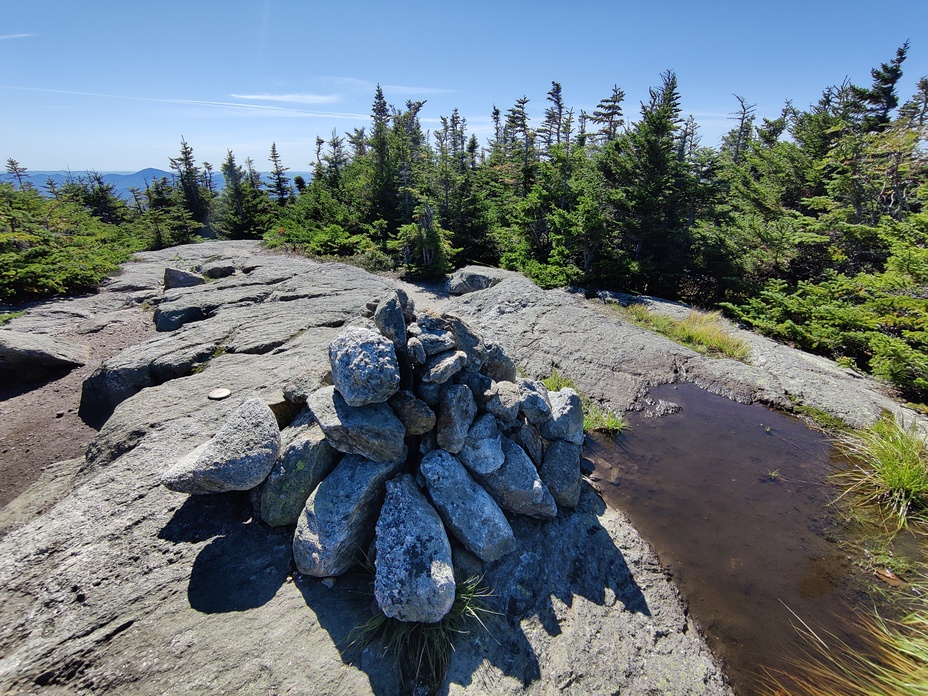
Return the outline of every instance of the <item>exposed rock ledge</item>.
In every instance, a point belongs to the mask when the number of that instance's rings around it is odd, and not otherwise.
[[[83,459],[56,466],[54,488],[41,481],[3,511],[0,546],[0,692],[211,693],[396,693],[396,674],[372,649],[350,660],[344,644],[348,631],[366,617],[367,603],[348,578],[330,588],[311,578],[289,579],[291,528],[270,528],[254,520],[245,494],[208,495],[190,499],[159,486],[162,470],[213,435],[233,409],[251,394],[264,398],[283,422],[293,415],[292,404],[324,382],[327,346],[339,327],[397,283],[345,266],[263,253],[255,242],[210,243],[143,254],[97,295],[48,303],[11,322],[11,330],[54,335],[78,323],[101,324],[148,302],[162,334],[107,361],[85,387],[83,408],[88,417],[108,418]],[[477,632],[455,650],[447,690],[451,693],[631,693],[722,694],[729,690],[703,642],[690,626],[679,596],[651,551],[621,514],[608,510],[586,484],[577,510],[546,523],[517,519],[512,526],[522,550],[489,565],[489,578],[503,611],[490,636]],[[857,424],[872,420],[882,408],[897,408],[866,379],[856,378],[830,363],[751,336],[754,366],[710,360],[604,313],[592,303],[564,291],[541,291],[524,279],[507,276],[491,287],[453,300],[444,305],[506,348],[528,373],[542,377],[554,367],[575,379],[580,389],[622,411],[636,404],[651,384],[688,380],[739,400],[786,404],[792,397]],[[218,262],[236,269],[231,275],[199,286],[161,291],[165,266],[195,267]],[[29,501],[46,508],[50,494],[61,501],[33,519]],[[216,387],[230,388],[233,397],[215,402],[206,397]]]

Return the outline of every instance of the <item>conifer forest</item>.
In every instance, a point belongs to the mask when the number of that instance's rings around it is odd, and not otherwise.
[[[219,166],[225,185],[216,191],[213,164],[196,162],[193,146],[182,139],[178,155],[170,160],[171,177],[157,179],[123,199],[93,170],[39,190],[26,180],[27,167],[9,158],[0,188],[0,301],[14,309],[22,302],[58,294],[90,290],[134,252],[213,238],[260,238],[269,246],[413,277],[437,276],[473,262],[519,270],[544,287],[568,286],[648,294],[724,311],[754,330],[883,379],[909,402],[928,403],[928,80],[922,76],[913,95],[898,94],[908,43],[866,79],[825,87],[816,103],[806,106],[786,102],[779,114],[758,115],[748,96],[733,96],[732,127],[717,147],[701,142],[698,122],[681,111],[681,87],[671,70],[657,76],[646,101],[630,105],[618,84],[589,112],[571,107],[561,83],[552,82],[540,108],[523,97],[507,108],[491,106],[493,131],[486,140],[469,133],[466,121],[455,109],[428,132],[419,122],[424,100],[392,105],[378,86],[368,126],[318,139],[308,156],[312,177],[289,176],[273,143],[266,177],[252,160],[239,161],[231,150]]]

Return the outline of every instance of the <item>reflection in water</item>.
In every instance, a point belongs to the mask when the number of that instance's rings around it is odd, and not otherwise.
[[[652,390],[652,396],[681,404],[683,411],[656,419],[633,413],[631,432],[616,443],[589,437],[585,452],[594,483],[609,504],[625,512],[642,535],[652,544],[690,604],[690,612],[724,662],[738,694],[756,693],[762,668],[789,669],[789,658],[800,658],[804,644],[795,627],[798,617],[817,630],[821,629],[853,644],[858,642],[846,633],[850,605],[862,601],[851,585],[847,556],[838,549],[834,537],[840,532],[829,504],[837,495],[826,479],[831,469],[828,440],[794,419],[758,405],[746,406],[708,393],[693,385],[668,385]]]

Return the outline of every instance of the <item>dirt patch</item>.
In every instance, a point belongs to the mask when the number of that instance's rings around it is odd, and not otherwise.
[[[156,333],[151,313],[140,310],[126,310],[124,320],[93,333],[77,333],[56,335],[63,340],[87,347],[91,360],[85,365],[69,372],[62,370],[46,372],[27,380],[11,380],[5,376],[0,384],[0,508],[6,505],[38,479],[43,469],[53,463],[83,456],[86,447],[97,431],[84,423],[78,416],[82,383],[103,361],[124,349],[148,339]]]

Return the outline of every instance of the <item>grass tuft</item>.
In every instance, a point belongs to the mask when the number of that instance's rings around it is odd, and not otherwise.
[[[25,314],[25,310],[21,311],[6,313],[0,313],[0,326],[5,324],[14,319],[24,315]]]
[[[570,388],[577,392],[580,398],[584,414],[584,431],[601,433],[613,436],[617,435],[627,428],[628,424],[621,416],[607,409],[592,401],[577,389],[572,379],[552,370],[550,376],[542,380],[548,390],[556,392],[566,388]]]
[[[885,524],[889,524],[896,532],[908,526],[911,521],[923,526],[928,522],[928,453],[925,436],[920,433],[914,420],[910,425],[899,424],[889,413],[885,415],[872,426],[860,431],[840,434],[837,439],[838,446],[850,459],[853,464],[852,468],[835,476],[845,489],[841,497],[850,496],[855,504],[876,506],[882,513]]]
[[[768,675],[767,694],[806,694],[813,696],[925,696],[928,692],[928,584],[924,579],[919,582],[919,590],[914,599],[914,608],[900,621],[889,621],[876,614],[858,619],[861,628],[856,633],[863,636],[864,646],[851,646],[831,635],[820,636],[803,623],[802,633],[808,638],[809,648],[792,670]]]
[[[455,600],[450,611],[441,621],[434,623],[406,622],[388,617],[379,611],[367,622],[353,629],[348,637],[348,648],[358,652],[377,641],[384,655],[389,654],[399,667],[405,690],[411,692],[422,686],[433,692],[438,689],[447,674],[455,641],[462,636],[469,634],[474,627],[479,626],[489,633],[487,621],[497,613],[488,608],[487,601],[492,595],[483,585],[483,577],[473,576],[462,583],[457,583]]]
[[[751,348],[747,342],[729,333],[724,324],[718,311],[707,312],[691,311],[685,319],[679,320],[653,312],[645,304],[634,303],[627,306],[615,305],[620,313],[635,324],[659,333],[700,353],[713,357],[726,357],[746,362],[750,354]]]

